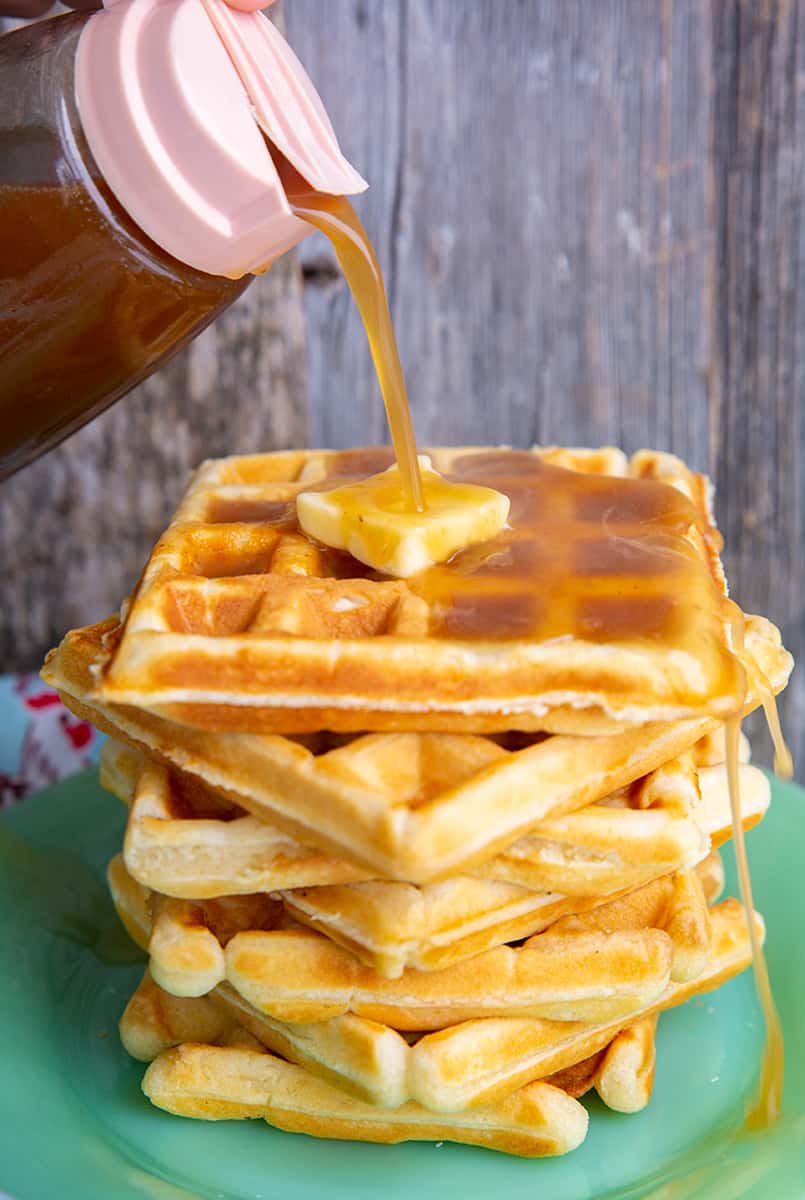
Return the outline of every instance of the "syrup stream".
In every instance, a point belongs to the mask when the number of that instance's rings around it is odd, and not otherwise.
[[[765,1129],[777,1119],[781,1109],[784,1065],[784,1045],[782,1031],[771,988],[766,960],[755,923],[752,889],[742,824],[738,765],[739,753],[740,718],[736,717],[727,721],[726,732],[727,768],[739,889],[748,925],[756,989],[763,1013],[766,1027],[766,1043],[764,1048],[758,1096],[747,1113],[746,1124],[749,1129]]]
[[[383,397],[393,445],[399,467],[407,509],[422,512],[425,507],[414,436],[404,379],[381,271],[373,246],[351,203],[344,196],[335,196],[308,190],[301,177],[292,178],[289,170],[282,169],[289,205],[296,216],[319,229],[332,243],[350,291],[362,318]]]
[[[747,859],[741,813],[739,774],[739,742],[741,719],[737,715],[726,723],[727,769],[739,889],[748,925],[756,988],[766,1027],[766,1036],[758,1095],[746,1117],[746,1128],[752,1130],[765,1129],[777,1119],[781,1109],[784,1068],[784,1041],[778,1013],[774,1002],[765,955],[753,919],[754,908],[750,873]],[[732,634],[733,650],[744,667],[753,690],[760,696],[774,748],[775,771],[786,779],[792,775],[793,767],[791,756],[783,736],[774,693],[768,680],[750,653],[746,650],[744,638],[745,621],[741,609],[728,599],[725,603],[725,618]]]

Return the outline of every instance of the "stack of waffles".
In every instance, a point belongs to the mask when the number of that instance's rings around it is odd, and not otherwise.
[[[387,466],[385,452],[283,453],[222,460],[202,466],[120,618],[70,632],[42,672],[70,708],[111,736],[103,750],[102,783],[129,807],[124,846],[108,868],[113,900],[128,931],[149,955],[148,969],[121,1018],[121,1037],[130,1055],[149,1063],[142,1088],[153,1103],[173,1113],[207,1119],[260,1117],[281,1128],[320,1136],[374,1141],[453,1140],[529,1156],[567,1153],[585,1138],[588,1116],[578,1097],[593,1088],[613,1110],[635,1112],[651,1098],[658,1015],[730,979],[751,962],[747,917],[735,899],[718,900],[723,880],[717,848],[732,834],[723,724],[785,686],[792,664],[773,625],[727,606],[705,481],[670,456],[645,452],[452,450],[432,452],[441,473],[496,486],[512,499],[509,528],[493,542],[406,582],[386,577],[305,537],[295,520],[296,495]],[[760,821],[770,801],[767,778],[749,763],[745,742],[739,774],[743,827]]]

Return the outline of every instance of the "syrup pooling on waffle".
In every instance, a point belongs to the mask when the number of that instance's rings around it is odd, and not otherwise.
[[[435,567],[409,583],[410,590],[428,601],[430,637],[545,641],[563,636],[610,644],[628,638],[682,646],[702,632],[696,614],[674,598],[683,594],[691,609],[713,613],[714,581],[688,531],[708,532],[703,516],[681,491],[656,481],[584,474],[548,464],[530,452],[503,451],[457,454],[448,477],[480,483],[506,493],[513,504],[508,529],[489,543],[458,553],[447,567]],[[188,530],[185,549],[190,552],[177,573],[215,578],[238,574],[255,579],[270,572],[304,578],[384,580],[345,554],[327,547],[307,545],[297,526],[292,499],[298,488],[279,485],[276,498],[225,494],[213,497],[204,518],[212,524],[259,523],[260,532],[227,530],[219,540],[212,530]],[[181,632],[201,621],[217,633],[270,631],[272,618],[284,632],[278,604],[263,613],[227,612],[225,591],[219,599],[223,613],[210,610],[196,617],[177,585],[170,594],[166,621]],[[389,452],[344,452],[308,462],[300,475],[309,491],[319,471],[322,491],[390,465]],[[373,617],[332,619],[331,637],[364,625],[366,634],[391,632],[389,611],[403,590],[393,584],[384,591]],[[351,613],[361,608],[359,592],[352,609],[342,604],[335,612]],[[254,459],[246,476],[260,476],[260,462]]]
[[[497,713],[504,729],[519,712],[535,718],[563,705],[600,710],[627,720],[708,712],[732,713],[741,705],[743,672],[727,644],[721,608],[723,581],[703,480],[666,455],[638,455],[629,463],[616,452],[432,451],[434,466],[448,479],[491,487],[511,499],[510,523],[499,536],[405,581],[382,577],[346,554],[314,543],[299,532],[294,505],[296,494],[360,478],[389,465],[386,451],[265,455],[206,464],[198,474],[175,521],[156,549],[131,606],[120,644],[102,680],[106,699],[152,705],[235,705],[241,729],[255,727],[257,709],[284,706],[289,728],[305,708],[360,709],[366,728],[379,728],[374,711],[419,713],[429,729],[437,713]]]
[[[712,535],[702,514],[682,491],[655,480],[569,471],[530,452],[503,450],[447,454],[446,476],[451,480],[477,483],[505,493],[512,505],[507,529],[490,541],[457,553],[447,565],[429,569],[408,583],[411,592],[428,602],[428,636],[466,640],[549,640],[567,637],[608,644],[630,639],[684,646],[704,629],[712,636],[716,628],[698,625],[699,609],[712,616],[716,587],[699,539]],[[222,495],[213,499],[204,517],[211,523],[259,522],[271,531],[264,534],[265,568],[308,578],[387,580],[342,552],[318,544],[312,554],[302,547],[292,499],[295,489],[287,487],[285,501]],[[305,465],[305,491],[326,490],[386,468],[392,460],[387,450],[336,453]],[[234,539],[230,556],[196,564],[205,576],[237,565],[241,547]],[[244,576],[260,574],[259,551],[240,560]],[[259,475],[259,464],[253,459],[252,471]],[[271,551],[281,559],[273,568]]]

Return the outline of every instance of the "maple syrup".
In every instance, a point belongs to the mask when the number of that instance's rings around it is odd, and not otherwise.
[[[107,186],[88,147],[75,101],[74,61],[86,16],[69,15],[23,28],[0,39],[0,429],[0,479],[7,476],[99,413],[163,362],[238,296],[250,280],[235,281],[193,270],[160,249],[131,220]]]
[[[430,613],[429,637],[474,641],[526,641],[531,643],[570,638],[597,644],[626,643],[663,653],[680,649],[695,657],[710,680],[708,699],[715,696],[725,717],[743,704],[745,672],[722,638],[721,595],[706,560],[688,536],[692,525],[706,538],[710,533],[699,511],[679,490],[653,480],[587,475],[548,464],[527,451],[506,450],[465,454],[444,477],[454,485],[478,484],[503,494],[511,500],[507,525],[495,537],[455,553],[447,562],[407,578],[408,590],[426,600]],[[327,476],[314,487],[325,491],[385,470],[395,460],[391,450],[343,451],[330,459]],[[337,577],[383,577],[345,553],[325,546],[320,547],[322,574]],[[292,503],[264,513],[267,522],[297,533],[298,525]],[[229,521],[238,519],[237,501],[223,513]],[[701,703],[701,694],[692,692],[684,698],[694,707]],[[607,687],[607,665],[602,659],[602,687]]]
[[[765,1129],[778,1118],[781,1106],[784,1070],[784,1041],[779,1017],[773,997],[764,951],[753,918],[754,911],[751,878],[746,851],[741,811],[739,761],[740,714],[726,722],[726,757],[736,863],[741,898],[748,924],[756,989],[766,1028],[766,1034],[758,1093],[747,1114],[746,1123],[748,1129]],[[776,773],[786,778],[792,776],[792,759],[782,734],[775,697],[771,686],[752,656],[746,651],[744,639],[744,619],[740,608],[731,601],[725,599],[723,606],[725,620],[730,631],[734,653],[743,666],[752,689],[760,697],[774,746],[774,760]]]
[[[424,501],[416,447],[404,379],[381,270],[372,244],[352,205],[346,198],[314,191],[286,160],[274,151],[274,155],[292,211],[296,216],[317,228],[330,240],[365,328],[386,411],[392,442],[399,467],[406,507],[415,511],[424,511]]]
[[[64,438],[115,401],[179,348],[244,289],[246,281],[230,281],[194,272],[146,242],[100,182],[95,204],[81,190],[48,186],[12,186],[0,184],[0,378],[0,479]]]
[[[784,1041],[779,1017],[773,997],[765,956],[755,923],[751,876],[746,853],[741,811],[738,763],[739,755],[740,717],[728,721],[726,734],[727,767],[736,863],[741,901],[747,918],[756,988],[764,1019],[766,1032],[758,1094],[746,1116],[747,1127],[755,1129],[767,1128],[777,1118],[781,1108],[784,1065]]]

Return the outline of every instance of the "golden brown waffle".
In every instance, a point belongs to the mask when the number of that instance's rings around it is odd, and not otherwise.
[[[132,707],[103,705],[92,696],[92,666],[108,626],[102,625],[70,633],[47,661],[42,677],[57,688],[69,707],[115,737],[131,743],[295,838],[364,865],[372,875],[419,883],[463,871],[489,859],[548,816],[558,816],[592,804],[653,771],[719,727],[711,718],[633,727],[597,737],[553,736],[507,747],[490,737],[443,734],[380,734],[360,736],[336,744],[264,735],[215,733],[190,729]],[[791,668],[790,656],[781,648],[778,631],[762,618],[748,618],[747,646],[777,690],[783,687]]]
[[[396,729],[407,719],[419,731],[446,730],[456,718],[486,730],[522,728],[588,733],[610,720],[618,724],[732,714],[742,705],[744,673],[728,649],[722,602],[725,585],[708,503],[708,483],[673,456],[644,451],[628,461],[619,451],[442,449],[430,452],[437,471],[455,478],[485,482],[511,496],[509,525],[496,539],[460,553],[450,564],[404,581],[380,577],[345,554],[315,544],[299,531],[293,503],[299,492],[362,476],[389,459],[387,451],[278,453],[206,462],[196,473],[172,524],[157,544],[127,611],[119,643],[98,659],[98,681],[104,702],[135,704],[211,730]],[[562,586],[561,610],[550,601],[558,576]],[[550,504],[550,524],[533,506]]]
[[[413,1062],[409,1069],[413,1095],[423,1104],[457,1109],[501,1095],[529,1079],[543,1078],[600,1050],[610,1042],[616,1031],[634,1024],[637,1018],[660,1012],[716,988],[746,968],[752,960],[746,921],[739,901],[729,898],[711,909],[712,935],[711,957],[705,970],[694,980],[671,983],[661,997],[641,1011],[619,1021],[595,1023],[574,1023],[520,1019],[469,1021],[424,1037],[411,1050]],[[762,920],[754,916],[762,936]]]
[[[585,1108],[562,1090],[545,1083],[532,1083],[502,1100],[459,1114],[433,1113],[411,1102],[396,1110],[381,1109],[348,1096],[317,1077],[266,1052],[191,1044],[164,1052],[147,1068],[142,1090],[155,1105],[175,1114],[211,1120],[261,1117],[277,1128],[322,1137],[388,1143],[410,1140],[455,1141],[524,1156],[535,1157],[563,1154],[577,1147],[586,1135],[588,1119]]]
[[[395,978],[406,964],[430,970],[516,937],[531,935],[566,913],[584,911],[598,901],[602,872],[621,892],[699,859],[710,844],[720,845],[730,834],[731,823],[726,775],[722,767],[701,769],[703,799],[690,814],[699,792],[686,773],[667,765],[620,797],[547,823],[476,872],[485,878],[459,877],[440,885],[320,886],[280,892],[288,912],[345,945],[378,971]],[[145,886],[168,895],[195,898],[289,888],[294,878],[337,876],[340,868],[347,880],[359,874],[355,868],[305,848],[254,818],[221,813],[216,796],[184,796],[179,779],[124,745],[107,741],[101,755],[101,781],[132,806],[124,849],[127,868]],[[769,786],[765,775],[744,765],[740,784],[746,830],[761,817],[768,803]],[[566,882],[580,894],[588,877],[593,898],[535,895],[522,888],[489,882],[497,875],[539,879],[556,889]],[[641,850],[647,862],[639,866]]]
[[[118,856],[111,862],[108,875],[113,897],[131,934],[141,943],[147,930],[152,975],[163,988],[181,996],[204,994],[225,979],[259,1011],[286,1022],[301,1023],[320,1021],[349,1012],[405,1030],[437,1029],[464,1020],[484,1016],[531,1015],[562,1020],[607,1019],[641,1008],[662,993],[670,978],[674,945],[668,933],[653,927],[627,928],[611,933],[575,932],[548,940],[541,934],[517,948],[501,946],[439,972],[423,973],[408,969],[400,980],[389,981],[361,964],[349,953],[310,929],[270,928],[277,915],[268,905],[259,911],[264,930],[250,929],[255,914],[241,911],[242,898],[233,898],[232,909],[222,900],[198,904],[161,897],[157,902],[134,884]],[[238,920],[245,920],[247,932],[231,934]]]
[[[606,899],[548,895],[484,878],[460,877],[420,889],[407,884],[379,883],[342,887],[321,887],[280,893],[287,911],[355,951],[365,962],[391,977],[399,976],[407,962],[421,969],[436,969],[497,944],[534,933],[566,914],[583,912]],[[143,763],[138,753],[108,742],[103,754],[104,779],[124,795],[134,787],[138,769],[142,773],[123,856],[142,883],[137,863],[148,876],[155,861],[164,873],[166,858],[182,831],[172,831],[171,825],[195,824],[185,818],[170,818],[165,798],[167,774],[162,767]],[[661,793],[670,807],[673,796],[684,811],[699,796],[694,777],[671,768],[666,774],[659,770],[632,798],[654,803],[654,791]],[[200,818],[195,822],[212,831],[204,862],[227,856],[231,843],[226,840],[227,831],[239,822],[219,819]],[[197,937],[203,972],[215,966],[223,978],[223,965],[214,944],[203,954],[200,948],[211,939],[198,928]],[[723,782],[718,804],[710,807],[711,828],[728,831],[728,803]],[[144,821],[167,827],[165,840],[139,846],[136,832]],[[260,825],[251,818],[240,819],[247,825],[245,842],[250,853],[260,844]],[[702,857],[709,840],[699,834],[694,857]],[[602,807],[602,814],[618,815],[633,810]],[[651,813],[637,807],[633,814],[637,821]],[[174,908],[186,914],[195,911],[192,903]],[[678,777],[679,786],[669,790],[667,776]],[[240,860],[236,857],[226,869],[235,872]],[[233,896],[225,903],[237,909]],[[685,782],[694,794],[686,797]],[[163,818],[150,816],[156,809]],[[137,811],[141,801],[145,815]]]
[[[287,1037],[278,1036],[275,1027],[224,984],[212,997],[178,998],[158,987],[147,970],[128,1004],[120,1022],[120,1038],[130,1056],[148,1063],[167,1050],[187,1042],[221,1045],[244,1040],[244,1029],[254,1043],[310,1069],[310,1058],[296,1054],[294,1041],[306,1027],[277,1026],[291,1032]],[[582,1061],[553,1074],[544,1081],[578,1098],[594,1087],[607,1105],[621,1112],[635,1112],[646,1106],[650,1097],[655,1061],[654,1038],[657,1020],[656,1013],[617,1033],[608,1046]],[[328,1079],[333,1085],[372,1104],[377,1093],[381,1107],[398,1107],[407,1102],[399,1054],[385,1062],[376,1053],[381,1037],[374,1038],[375,1045],[365,1039],[376,1073],[385,1073],[384,1089],[366,1095],[342,1074],[322,1072],[321,1063],[313,1063],[312,1073]],[[382,1104],[389,1094],[389,1077],[400,1076],[400,1086],[395,1105]],[[404,1053],[409,1053],[408,1044],[397,1038]],[[358,1045],[356,1037],[352,1043],[353,1052]],[[348,1059],[343,1046],[341,1060]],[[309,1027],[315,1037],[317,1026]]]
[[[387,979],[400,979],[407,968],[427,972],[442,970],[495,947],[536,934],[566,915],[583,913],[604,902],[603,898],[566,897],[555,893],[542,893],[503,882],[463,876],[423,886],[383,881],[282,893],[287,914],[354,954],[357,959]]]
[[[204,995],[226,978],[250,1004],[275,1019],[296,1022],[320,1021],[349,1011],[406,1030],[438,1028],[474,1017],[523,1014],[573,1020],[614,1016],[643,1006],[665,988],[669,978],[686,979],[701,973],[709,957],[710,929],[704,893],[694,873],[680,872],[655,881],[584,916],[564,918],[517,949],[501,946],[431,974],[408,969],[399,980],[389,980],[359,963],[351,954],[311,931],[282,927],[277,906],[267,897],[233,897],[198,903],[155,895],[123,900],[129,908],[127,924],[143,942],[147,929],[152,976],[165,989],[179,996]],[[125,869],[117,858],[109,867],[112,892],[133,896],[131,881],[118,882]]]
[[[149,899],[151,930],[148,946],[152,976],[161,986],[179,996],[202,996],[224,979],[226,972],[224,948],[239,929],[273,930],[282,925],[282,907],[264,894],[223,898],[201,902],[172,899],[153,892]]]
[[[407,1073],[411,1049],[404,1037],[390,1028],[350,1014],[323,1023],[290,1024],[273,1020],[249,1006],[228,984],[222,984],[206,997],[176,997],[158,986],[147,970],[138,988],[129,1001],[120,1023],[120,1036],[128,1053],[142,1061],[151,1061],[164,1050],[189,1040],[219,1044],[230,1036],[234,1028],[246,1028],[262,1045],[313,1072],[353,1096],[381,1107],[398,1107],[409,1100]]]
[[[129,1055],[140,1061],[151,1062],[164,1050],[186,1042],[217,1044],[227,1038],[236,1024],[227,1014],[224,1009],[205,996],[188,998],[175,996],[158,986],[147,969],[142,980],[129,1000],[119,1024],[121,1040]]]
[[[543,943],[575,933],[579,934],[597,931],[608,934],[619,930],[660,929],[667,933],[673,945],[671,978],[676,981],[695,979],[703,972],[710,957],[711,945],[711,931],[707,901],[703,887],[695,871],[683,870],[658,878],[627,894],[582,915],[572,915],[561,918],[544,931],[539,940]]]
[[[504,1095],[509,1068],[516,1070],[519,1083],[571,1065],[601,1049],[607,1042],[599,1027],[581,1024],[571,1027],[578,1040],[567,1037],[570,1026],[558,1022],[503,1020],[477,1021],[407,1041],[396,1030],[351,1014],[312,1024],[288,1024],[260,1014],[228,985],[219,985],[209,997],[177,1000],[157,987],[147,976],[123,1017],[120,1033],[133,1056],[146,1059],[185,1038],[194,1004],[199,1006],[205,1029],[218,1032],[214,1040],[228,1036],[234,1024],[245,1027],[266,1046],[373,1104],[395,1107],[414,1097],[438,1108],[457,1105],[455,1090],[468,1071],[480,1096],[491,1086]],[[672,983],[651,1012],[680,1003],[697,991],[706,991],[748,963],[747,935],[739,905],[732,901],[713,910],[713,943],[711,959],[695,985]],[[119,858],[109,868],[113,897],[136,941],[147,948],[150,922],[145,889],[127,887],[124,869]],[[466,1032],[476,1033],[488,1051],[483,1061],[469,1060],[461,1066],[455,1054],[471,1053],[472,1040]],[[518,1056],[525,1048],[532,1054],[530,1076]],[[700,869],[708,899],[714,898],[707,886],[714,874]],[[210,1002],[224,1014],[224,1023],[216,1022]],[[460,1103],[474,1103],[475,1093],[470,1089]],[[433,1083],[433,1072],[446,1072],[439,1086]],[[496,1045],[503,1056],[501,1065],[493,1062]],[[609,1024],[610,1037],[618,1030],[617,1022]]]
[[[383,882],[280,891],[287,913],[325,933],[389,979],[399,977],[406,965],[433,971],[499,944],[536,933],[566,915],[585,912],[608,898],[548,895],[488,879],[466,876],[423,887]],[[153,764],[144,764],[138,753],[108,742],[103,755],[105,780],[123,795],[137,790],[123,854],[128,868],[143,883],[163,875],[176,858],[169,857],[187,826],[201,825],[209,836],[202,862],[229,859],[230,848],[239,844],[226,834],[243,822],[245,859],[264,843],[274,854],[277,840],[272,835],[262,843],[260,823],[251,818],[223,819],[172,817],[165,790],[169,788],[167,771]],[[671,764],[629,792],[635,809],[617,807],[627,799],[619,796],[609,805],[593,806],[593,822],[586,821],[589,809],[552,823],[563,827],[574,874],[580,872],[579,853],[570,834],[575,820],[582,826],[581,844],[589,822],[597,833],[599,851],[605,850],[605,819],[629,815],[640,825],[656,811],[638,806],[662,803],[689,813],[699,794],[695,776]],[[174,927],[193,927],[201,973],[196,983],[188,974],[190,995],[206,991],[225,975],[222,952],[204,925],[202,905],[173,905],[167,947],[187,943]],[[695,810],[705,836],[698,836],[696,858],[703,857],[711,838],[719,845],[730,832],[729,801],[724,768],[705,768],[706,797]],[[763,774],[746,765],[742,768],[745,826],[749,827],[765,810],[769,784]],[[164,839],[139,835],[140,825],[149,823],[165,829]],[[241,880],[236,871],[244,857],[236,855],[221,871],[233,871],[233,893]],[[207,878],[197,898],[203,899],[205,891],[226,895],[224,887],[211,888]],[[238,904],[232,895],[225,903],[237,911]],[[495,862],[483,869],[493,876]],[[135,788],[138,770],[142,782]]]
[[[591,895],[564,896],[560,892],[538,893],[495,879],[513,859],[522,876],[528,870],[536,881],[547,858],[550,868],[546,882],[556,887],[570,874],[581,894],[584,874],[593,875],[600,862],[607,862],[608,877],[617,876],[618,833],[639,835],[640,819],[661,815],[659,811],[612,807],[601,804],[538,825],[533,833],[476,871],[488,879],[465,876],[423,886],[381,881],[307,888],[280,892],[288,914],[355,953],[363,962],[390,978],[398,978],[406,966],[435,971],[496,945],[540,932],[561,919],[579,914],[582,924],[598,925],[613,909],[593,886]],[[689,862],[703,858],[710,845],[720,845],[732,834],[730,804],[725,768],[703,768],[705,795],[690,819],[704,834],[699,852]],[[742,807],[745,829],[755,824],[767,809],[770,789],[766,776],[754,767],[741,767]],[[621,874],[618,892],[660,896],[675,866],[664,869],[650,863]],[[641,794],[650,799],[651,784],[677,774],[673,767],[653,773]],[[613,833],[611,856],[606,860],[606,822]],[[598,859],[585,848],[585,834],[591,842],[597,836]],[[672,791],[682,807],[684,790]],[[655,879],[653,891],[647,884]]]
[[[407,967],[422,971],[439,971],[507,942],[530,936],[544,929],[563,916],[585,912],[605,901],[601,897],[583,898],[540,893],[514,885],[470,877],[458,877],[425,887],[384,881],[345,888],[328,888],[320,901],[308,891],[281,893],[281,898],[288,916],[323,934],[386,979],[400,979]],[[176,907],[192,902],[175,900]]]
[[[399,979],[387,980],[323,937],[315,941],[310,933],[283,931],[238,933],[226,946],[226,978],[254,1007],[284,1020],[318,1020],[349,1011],[408,1030],[438,1029],[463,1020],[484,1016],[528,1015],[565,1020],[605,1019],[605,1014],[624,1014],[644,1006],[664,990],[673,971],[681,978],[703,967],[708,955],[709,931],[704,902],[694,887],[664,892],[657,904],[642,904],[642,895],[649,886],[605,907],[623,906],[613,929],[595,919],[600,910],[562,921],[526,941],[520,949],[501,945],[439,971],[425,973],[407,969]]]
[[[135,994],[120,1026],[126,1047],[143,1060],[186,1038],[188,1013],[198,1004],[208,1040],[228,1037],[233,1024],[241,1024],[269,1048],[366,1101],[379,1106],[396,1107],[412,1099],[436,1111],[457,1111],[507,1094],[531,1080],[549,1077],[599,1053],[620,1033],[721,984],[745,968],[752,959],[741,905],[730,899],[712,909],[713,942],[711,959],[697,980],[670,984],[658,1001],[639,1014],[608,1023],[574,1023],[512,1018],[474,1020],[416,1038],[405,1038],[391,1028],[350,1014],[315,1024],[287,1024],[265,1017],[224,984],[208,997],[178,1002],[149,982]],[[618,1107],[615,1067],[613,1063],[609,1096],[613,1107]],[[224,1015],[217,1023],[211,1005]],[[645,1036],[639,1042],[646,1049]]]
[[[246,813],[243,809],[225,801],[203,785],[187,789],[188,776],[167,769],[129,746],[108,739],[101,749],[100,768],[101,784],[130,807],[124,850],[128,870],[145,886],[169,895],[194,899],[366,879],[366,870],[301,843],[276,827]]]
[[[304,846],[272,826],[249,816],[200,784],[189,793],[181,773],[171,773],[127,745],[109,739],[101,750],[101,783],[131,808],[123,853],[130,872],[144,885],[168,895],[193,898],[249,892],[315,888],[314,897],[325,898],[321,886],[370,879],[371,873]],[[470,874],[511,883],[537,891],[573,896],[605,896],[637,886],[655,876],[696,863],[707,850],[710,838],[720,842],[729,834],[730,816],[724,771],[709,774],[708,799],[700,803],[697,779],[680,764],[670,763],[605,801],[561,818],[548,818],[527,835]],[[745,771],[742,789],[745,828],[751,827],[767,807],[768,783],[760,772]]]
[[[659,875],[696,863],[692,840],[683,851],[688,823],[692,821],[715,848],[731,837],[731,817],[726,771],[722,765],[697,768],[699,801],[690,808],[673,760],[616,795],[565,816],[547,818],[488,862],[475,867],[474,874],[567,893],[604,895],[608,886],[613,891],[633,888]],[[750,830],[763,818],[771,798],[768,778],[759,770],[744,763],[740,776],[743,829]]]
[[[718,850],[713,850],[707,858],[697,865],[696,873],[701,883],[709,904],[711,905],[722,896],[725,884],[725,873],[722,859]]]
[[[656,1055],[655,1037],[657,1022],[657,1014],[645,1018],[619,1033],[608,1046],[596,1068],[594,1079],[594,1086],[603,1102],[611,1109],[624,1113],[634,1113],[646,1107],[650,1099],[653,1085]]]

